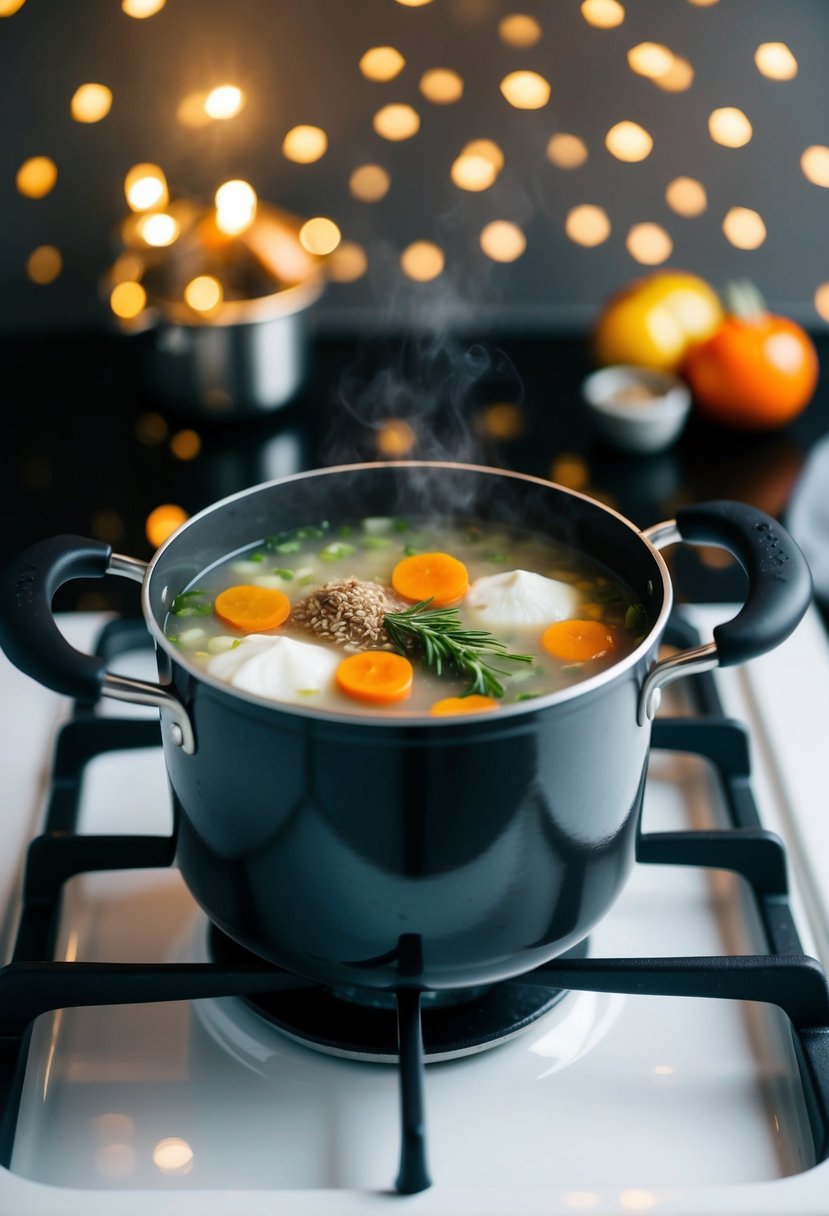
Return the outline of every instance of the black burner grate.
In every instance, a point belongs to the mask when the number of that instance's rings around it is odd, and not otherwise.
[[[724,830],[639,834],[636,859],[641,863],[726,869],[740,874],[750,885],[767,941],[767,954],[731,957],[628,959],[560,959],[498,987],[516,1008],[532,1009],[551,1004],[562,989],[760,1001],[780,1007],[789,1017],[817,1159],[829,1157],[829,985],[820,964],[803,953],[787,896],[786,861],[781,840],[762,828],[751,789],[747,731],[724,717],[713,677],[702,674],[687,681],[695,688],[702,717],[657,721],[652,746],[699,755],[712,762],[722,786],[731,826]],[[9,1167],[31,1031],[36,1016],[58,1008],[193,999],[233,995],[289,994],[310,988],[307,981],[243,956],[198,965],[52,962],[59,922],[62,886],[73,875],[93,871],[173,865],[176,841],[171,837],[74,835],[86,762],[103,753],[160,744],[159,724],[145,720],[98,717],[87,704],[79,704],[58,735],[45,830],[30,846],[24,877],[21,918],[12,961],[0,971],[0,1166]],[[409,1194],[429,1187],[424,1118],[424,1046],[420,994],[404,987],[397,994],[397,1044],[400,1074],[402,1132],[397,1191]],[[114,622],[103,631],[97,652],[107,659],[150,643],[142,623]],[[673,620],[666,639],[682,647],[699,643],[686,622]],[[408,951],[417,944],[402,938],[398,965],[405,974]]]

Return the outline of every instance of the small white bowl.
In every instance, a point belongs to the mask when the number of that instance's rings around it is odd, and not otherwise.
[[[663,450],[678,438],[686,423],[691,403],[691,394],[686,384],[672,374],[638,366],[614,365],[590,374],[582,383],[582,395],[588,407],[595,430],[608,443],[622,450],[637,453],[652,453]],[[634,399],[637,388],[642,392],[642,400]]]

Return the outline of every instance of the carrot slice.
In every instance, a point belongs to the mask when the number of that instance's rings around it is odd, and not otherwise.
[[[214,612],[225,623],[241,631],[251,633],[271,630],[283,624],[289,616],[291,607],[289,599],[282,591],[253,585],[238,585],[227,588],[217,596],[214,603]]]
[[[488,696],[473,694],[465,697],[448,697],[435,702],[432,706],[430,711],[433,716],[442,716],[472,714],[482,713],[498,709],[499,705],[498,701]]]
[[[407,699],[411,693],[413,677],[413,665],[403,656],[387,651],[364,651],[353,655],[341,662],[337,669],[335,679],[341,691],[356,699],[378,704],[389,704]]]
[[[582,662],[601,658],[614,652],[616,648],[616,641],[613,629],[600,621],[572,619],[557,622],[547,627],[542,636],[541,643],[544,649],[552,656],[565,662]]]
[[[399,561],[392,572],[392,586],[403,598],[417,602],[430,599],[435,607],[455,603],[465,596],[469,588],[468,572],[464,564],[450,555],[442,552],[412,555]]]

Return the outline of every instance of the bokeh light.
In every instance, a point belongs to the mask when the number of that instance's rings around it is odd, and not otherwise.
[[[731,244],[737,248],[745,250],[753,250],[759,248],[766,239],[767,231],[762,217],[754,210],[743,207],[732,207],[727,213],[722,224],[723,232]]]
[[[450,170],[451,181],[459,188],[471,192],[479,192],[489,188],[496,181],[498,170],[491,159],[481,155],[464,151],[453,163]]]
[[[160,11],[166,5],[166,0],[121,0],[121,6],[124,13],[131,17],[138,19],[143,19],[151,17]]]
[[[18,192],[23,196],[34,199],[40,199],[49,194],[57,181],[58,173],[56,164],[49,157],[41,156],[35,156],[24,161],[17,171],[15,181]]]
[[[223,183],[215,192],[216,225],[219,230],[227,235],[239,235],[248,229],[254,222],[257,208],[257,198],[256,191],[248,182],[236,179]]]
[[[596,28],[607,29],[613,28],[621,24],[625,18],[625,10],[623,4],[616,0],[582,0],[581,13],[586,22]]]
[[[695,179],[683,175],[670,182],[666,189],[666,201],[673,211],[684,217],[695,217],[704,213],[707,207],[707,193],[702,183]]]
[[[391,418],[384,421],[377,432],[375,444],[379,454],[391,459],[400,458],[409,454],[416,447],[417,437],[412,427],[405,419]]]
[[[216,120],[227,120],[236,116],[244,107],[246,98],[242,90],[237,86],[230,84],[225,84],[216,87],[209,91],[204,100],[203,107],[206,115],[210,118]]]
[[[821,145],[813,145],[804,150],[800,162],[803,174],[811,183],[825,188],[829,187],[829,147]]]
[[[221,284],[215,277],[208,275],[202,275],[195,278],[188,283],[184,290],[184,298],[189,307],[200,313],[208,313],[214,311],[223,301],[223,289]]]
[[[175,433],[170,440],[169,446],[171,452],[176,459],[185,462],[195,459],[201,451],[202,441],[197,432],[191,429],[185,429]]]
[[[166,206],[169,197],[166,178],[160,167],[151,163],[141,163],[132,167],[125,177],[124,190],[128,204],[133,211],[143,211]]]
[[[829,282],[824,282],[816,289],[814,297],[814,306],[819,316],[825,321],[829,322]]]
[[[153,247],[166,247],[174,243],[180,232],[179,224],[172,215],[160,212],[140,216],[136,226],[139,236],[149,245]]]
[[[611,234],[611,224],[606,212],[601,206],[590,204],[582,204],[573,208],[568,212],[565,222],[565,231],[570,240],[577,244],[587,247],[594,247],[603,243]]]
[[[511,440],[520,437],[526,429],[526,419],[523,411],[519,405],[511,402],[495,402],[483,407],[477,421],[479,431],[493,438],[501,440]]]
[[[712,140],[724,146],[731,148],[738,148],[746,145],[751,140],[753,132],[751,123],[743,111],[735,107],[722,107],[713,111],[709,116],[708,125]]]
[[[501,220],[488,223],[480,233],[480,246],[484,253],[494,261],[502,263],[509,263],[518,259],[525,251],[527,242],[525,234],[518,225],[510,221]]]
[[[396,142],[408,139],[416,135],[420,128],[421,122],[418,112],[410,105],[393,103],[381,108],[373,117],[373,127],[376,133],[387,140]]]
[[[432,2],[432,0],[397,0],[398,3],[405,7],[422,7]]]
[[[654,78],[652,82],[664,91],[675,93],[685,91],[692,85],[695,75],[693,66],[686,58],[676,55],[673,59],[671,67],[663,74]]]
[[[331,254],[326,264],[328,277],[334,282],[347,283],[356,281],[366,273],[368,262],[367,256],[362,246],[352,241],[343,241]]]
[[[372,164],[367,164],[358,167],[352,171],[349,180],[349,188],[353,197],[365,202],[376,202],[385,197],[390,187],[391,181],[389,173],[380,165]]]
[[[502,18],[498,25],[498,34],[502,41],[507,45],[517,48],[527,48],[535,45],[541,38],[543,34],[542,28],[536,18],[527,14],[511,14]]]
[[[756,66],[761,74],[770,79],[780,81],[787,81],[796,77],[798,70],[798,63],[793,53],[785,43],[779,42],[762,43],[756,49],[754,58]]]
[[[73,95],[70,102],[70,112],[73,119],[78,122],[85,123],[97,123],[107,116],[111,109],[113,97],[112,92],[107,86],[96,83],[87,83],[80,86]]]
[[[625,244],[630,255],[638,262],[645,265],[657,265],[667,261],[673,250],[673,242],[667,231],[657,223],[645,222],[631,226]]]
[[[359,69],[366,78],[378,82],[387,82],[395,78],[402,70],[406,62],[404,57],[394,46],[380,46],[371,48],[364,53],[359,62]]]
[[[500,91],[508,102],[515,108],[532,110],[542,108],[548,103],[551,92],[551,86],[545,78],[536,72],[524,70],[519,70],[508,74],[500,83]]]
[[[26,274],[31,281],[39,285],[47,285],[55,281],[62,269],[62,256],[58,248],[53,245],[42,245],[33,250],[26,262]]]
[[[189,517],[188,513],[181,507],[175,504],[162,504],[149,513],[145,522],[145,534],[150,544],[156,549],[163,544]]]
[[[428,70],[422,75],[419,84],[420,91],[427,100],[440,105],[451,104],[458,101],[462,97],[464,89],[464,81],[458,73],[450,69],[437,68]]]
[[[608,151],[618,159],[625,162],[634,163],[639,162],[647,158],[653,147],[653,140],[650,134],[640,125],[634,122],[626,120],[614,125],[606,134],[605,143]]]
[[[121,319],[127,320],[134,319],[144,310],[146,303],[146,292],[140,283],[133,281],[125,281],[116,285],[113,289],[110,296],[110,306],[114,314]]]
[[[432,242],[422,240],[411,243],[402,253],[400,259],[400,264],[404,274],[410,279],[419,282],[428,282],[438,277],[443,271],[445,264],[445,257],[441,248]]]
[[[328,138],[326,133],[321,127],[310,125],[298,125],[287,132],[282,142],[282,152],[286,159],[299,164],[309,164],[320,160],[326,152],[328,147]]]
[[[546,152],[548,159],[559,168],[571,169],[576,168],[585,163],[588,158],[588,150],[584,141],[578,136],[567,133],[557,133],[552,136],[547,145]]]
[[[639,75],[652,79],[663,76],[669,72],[674,62],[674,54],[667,46],[653,42],[643,42],[631,48],[627,53],[628,63],[632,71]]]
[[[339,227],[330,219],[326,217],[312,217],[300,228],[299,237],[300,243],[309,253],[320,256],[324,256],[334,251],[341,242],[341,233]]]
[[[0,17],[7,17],[11,16],[21,9],[26,0],[0,0]]]

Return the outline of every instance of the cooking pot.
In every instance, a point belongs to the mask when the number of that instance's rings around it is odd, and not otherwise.
[[[176,817],[177,863],[195,898],[223,931],[265,959],[333,987],[449,989],[490,983],[535,968],[580,942],[614,902],[632,865],[653,719],[663,685],[687,673],[742,662],[779,644],[797,624],[811,599],[811,580],[803,555],[777,521],[743,504],[721,502],[685,508],[671,521],[641,531],[620,514],[583,495],[532,477],[472,466],[406,462],[333,468],[280,479],[229,497],[190,519],[159,549],[149,564],[116,554],[105,543],[66,536],[36,544],[7,567],[0,584],[0,641],[12,662],[51,689],[85,699],[103,696],[157,706]],[[165,636],[164,622],[173,597],[212,564],[274,532],[318,521],[392,514],[458,516],[524,526],[574,546],[620,576],[647,610],[650,628],[635,651],[599,675],[532,701],[502,706],[496,714],[450,718],[351,715],[280,704],[232,688],[199,668]],[[143,614],[158,651],[158,685],[106,672],[103,660],[74,651],[56,629],[50,606],[54,591],[67,579],[121,574],[141,582]],[[713,642],[659,660],[656,655],[672,604],[671,580],[660,549],[679,540],[724,546],[748,572],[748,598],[736,618],[716,628]]]

